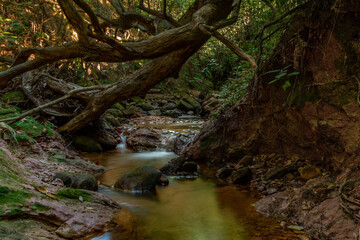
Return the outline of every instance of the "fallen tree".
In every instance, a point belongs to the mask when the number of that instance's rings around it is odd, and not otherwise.
[[[231,43],[226,37],[221,35],[217,30],[234,23],[237,19],[241,1],[237,0],[195,0],[182,17],[177,22],[166,10],[166,1],[163,2],[163,11],[157,11],[147,8],[141,0],[139,8],[156,17],[152,18],[138,13],[126,11],[121,2],[114,0],[109,1],[116,11],[119,17],[112,19],[108,18],[94,12],[93,8],[86,2],[82,0],[58,0],[58,4],[69,22],[77,33],[78,41],[69,43],[62,46],[40,48],[32,47],[21,50],[9,69],[0,73],[0,88],[6,87],[9,81],[17,76],[45,65],[66,59],[82,58],[87,62],[122,62],[141,59],[151,59],[142,68],[110,87],[87,96],[86,92],[82,93],[82,98],[86,103],[85,109],[64,125],[58,129],[64,133],[74,133],[96,119],[107,109],[115,103],[133,96],[139,95],[147,91],[158,83],[169,77],[177,76],[183,64],[206,43],[210,36],[214,36],[225,44],[241,58],[249,61],[255,70],[257,66],[253,58],[240,50],[236,45]],[[143,41],[137,42],[122,42],[105,30],[110,27],[122,29],[136,28],[154,36]],[[77,88],[63,82],[56,87],[54,83],[52,89],[60,93],[64,89]],[[159,33],[155,20],[166,22],[169,26],[167,30]],[[228,17],[232,11],[232,17]]]

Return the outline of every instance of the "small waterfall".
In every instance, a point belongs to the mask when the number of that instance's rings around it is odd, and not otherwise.
[[[123,132],[122,134],[121,132],[120,136],[121,140],[121,143],[117,145],[116,149],[117,148],[118,149],[124,149],[125,151],[126,147],[126,137]]]

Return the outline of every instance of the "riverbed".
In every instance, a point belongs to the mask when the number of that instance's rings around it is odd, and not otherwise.
[[[121,192],[112,187],[117,179],[134,168],[141,165],[146,164],[159,168],[177,156],[172,152],[162,151],[144,152],[134,152],[128,149],[123,144],[116,150],[100,154],[86,155],[94,161],[109,169],[99,178],[100,186],[98,191],[117,201],[134,216],[130,218],[133,222],[130,230],[120,228],[92,239],[95,240],[143,239],[160,240],[235,240],[286,239],[302,239],[293,232],[280,226],[280,222],[261,215],[256,212],[253,204],[257,201],[257,194],[244,187],[233,186],[222,183],[212,177],[214,172],[202,166],[203,174],[197,178],[189,178],[169,177],[169,187],[157,187],[156,194],[147,196]],[[196,129],[193,124],[188,128],[184,124],[180,128],[178,124],[161,125],[161,129],[170,130],[174,134],[191,129]]]

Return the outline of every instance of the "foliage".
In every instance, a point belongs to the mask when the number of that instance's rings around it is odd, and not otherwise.
[[[293,65],[289,65],[281,69],[273,70],[264,73],[264,75],[274,73],[278,74],[276,75],[275,75],[274,79],[269,82],[268,83],[268,84],[272,84],[277,82],[281,80],[282,80],[286,81],[282,84],[282,88],[285,92],[287,88],[291,86],[291,84],[289,78],[289,77],[294,76],[296,76],[300,74],[300,72],[294,72],[288,73],[288,69]]]

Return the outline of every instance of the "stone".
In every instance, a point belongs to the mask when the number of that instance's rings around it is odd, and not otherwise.
[[[98,139],[100,144],[104,150],[108,150],[115,149],[118,144],[118,142],[114,136],[107,131],[103,130],[99,130],[98,133]]]
[[[308,166],[302,167],[301,166],[298,170],[302,179],[307,180],[315,178],[321,175],[321,170],[315,166],[309,165]]]
[[[63,172],[61,173],[57,173],[54,178],[54,179],[58,179],[62,180],[62,181],[66,187],[80,189],[84,189],[93,191],[97,190],[98,187],[96,179],[94,176],[88,174],[72,173],[67,172]]]
[[[174,141],[173,150],[174,153],[178,155],[180,155],[180,154],[186,145],[193,139],[194,135],[195,134],[187,134],[183,133],[178,135],[177,135]]]
[[[176,108],[176,104],[174,103],[168,103],[167,106],[166,104],[164,108],[167,110],[174,110]]]
[[[182,115],[182,111],[178,109],[173,109],[175,110],[168,110],[164,112],[164,115],[170,117],[176,118]]]
[[[154,108],[151,104],[147,103],[141,103],[143,104],[139,104],[138,107],[139,107],[143,110],[146,111],[150,111],[154,109]]]
[[[228,181],[234,184],[244,184],[248,182],[252,179],[252,175],[251,171],[248,167],[244,167],[244,168],[239,169],[233,172],[229,178],[228,177]]]
[[[161,172],[167,175],[174,175],[179,172],[180,172],[181,169],[186,160],[184,156],[180,156],[177,158],[175,158],[171,160],[165,165],[162,167],[160,169]]]
[[[136,151],[155,150],[157,147],[161,142],[160,138],[161,138],[160,134],[153,132],[148,129],[144,128],[139,128],[141,129],[138,129],[132,133],[127,137],[126,142],[127,146],[135,150]]]
[[[154,167],[147,165],[143,165],[138,167],[137,167],[126,174],[116,181],[114,187],[120,189],[125,190],[142,193],[154,192],[155,191],[155,187],[162,175],[160,171]]]
[[[147,113],[151,116],[161,116],[161,110],[159,109],[155,109],[157,110],[152,110]]]
[[[161,186],[167,186],[169,184],[169,180],[167,176],[164,174],[162,174],[157,184]]]
[[[249,155],[244,156],[237,164],[236,163],[235,169],[238,169],[242,167],[245,167],[252,164],[253,162],[253,156]]]
[[[181,168],[181,172],[190,173],[196,173],[198,169],[198,167],[197,163],[190,161],[186,161]]]
[[[216,177],[219,179],[222,179],[223,180],[227,178],[232,174],[233,170],[233,169],[227,166],[224,167],[219,169],[218,169],[216,173]]]
[[[76,136],[74,140],[74,147],[78,149],[85,152],[99,152],[103,151],[103,150],[99,142],[98,142],[92,138],[84,136]]]
[[[180,109],[185,111],[189,111],[194,110],[201,109],[201,105],[196,99],[189,95],[185,95],[178,101],[177,106]]]
[[[269,169],[265,174],[263,179],[270,180],[278,179],[284,176],[288,173],[288,170],[285,168],[281,166],[277,166],[276,167]]]

